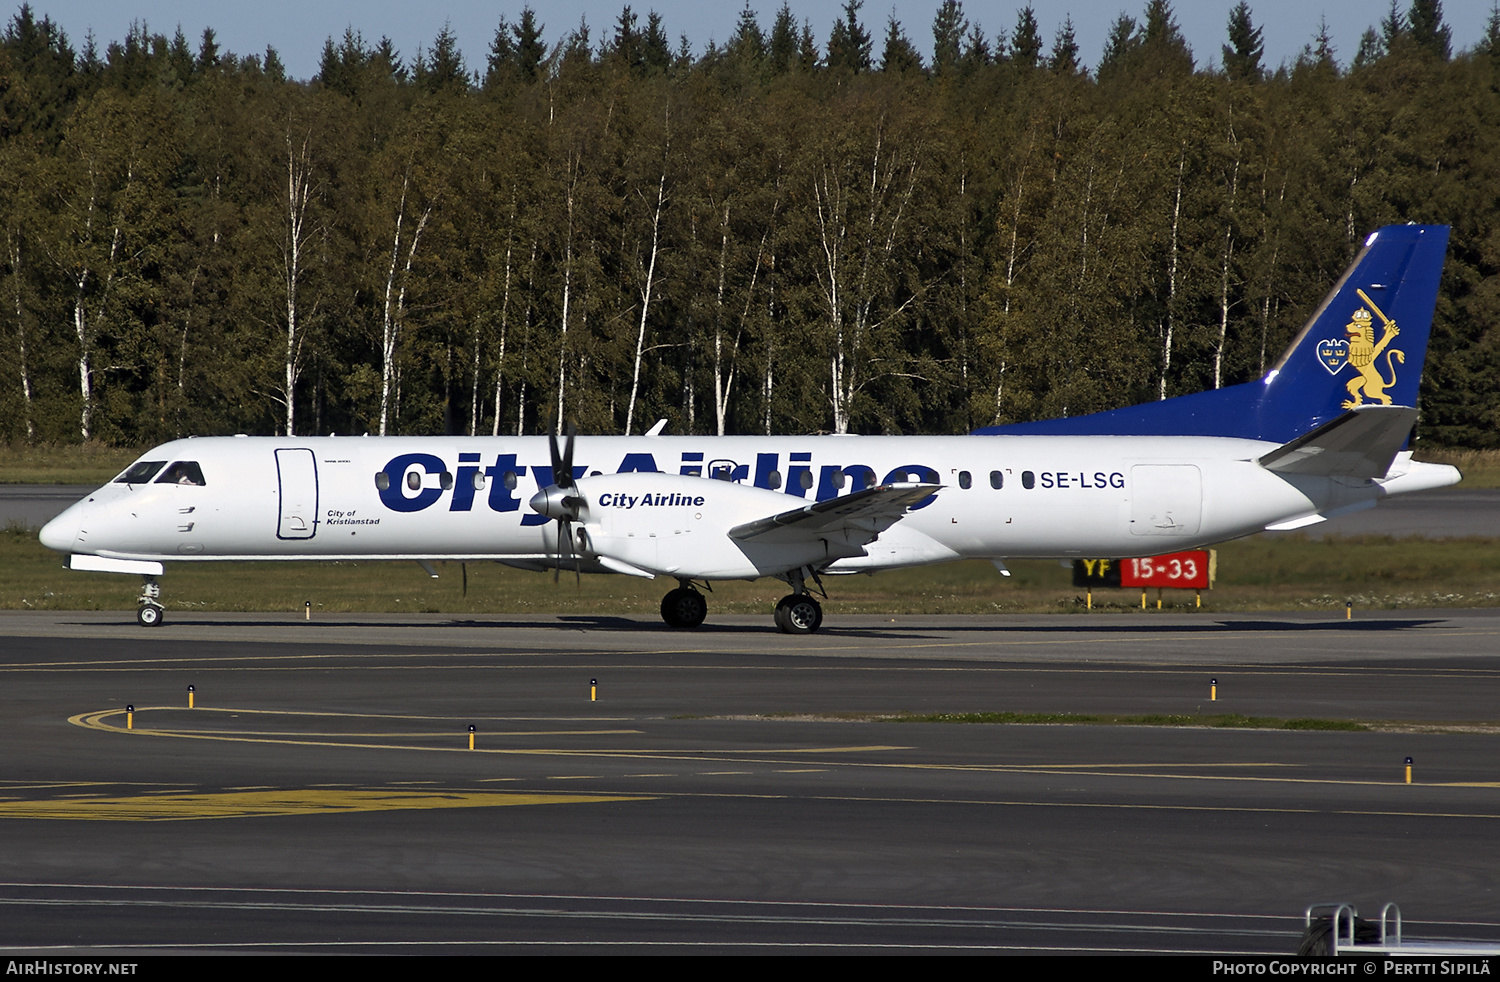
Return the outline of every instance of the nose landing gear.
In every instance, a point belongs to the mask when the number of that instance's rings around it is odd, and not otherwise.
[[[138,599],[137,619],[140,626],[147,627],[153,627],[160,626],[164,617],[164,607],[159,603],[160,587],[154,576],[150,575],[143,575],[142,593]]]

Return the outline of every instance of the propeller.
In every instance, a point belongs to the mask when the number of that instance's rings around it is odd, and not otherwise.
[[[554,583],[558,582],[564,557],[571,558],[577,580],[581,588],[581,578],[577,554],[573,550],[572,524],[580,518],[580,510],[586,501],[578,494],[573,472],[573,455],[577,428],[571,422],[567,425],[566,440],[560,449],[556,433],[549,434],[549,445],[552,468],[553,483],[537,492],[528,503],[534,510],[557,521],[559,561],[554,570]]]

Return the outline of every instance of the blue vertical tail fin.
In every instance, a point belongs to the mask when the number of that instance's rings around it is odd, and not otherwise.
[[[1274,366],[1259,381],[1085,416],[983,428],[978,434],[1085,435],[1194,435],[1236,437],[1286,443],[1362,405],[1415,406],[1447,246],[1448,226],[1385,226],[1368,237],[1362,250]]]

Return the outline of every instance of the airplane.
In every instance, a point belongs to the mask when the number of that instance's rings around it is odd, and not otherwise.
[[[50,521],[39,533],[42,544],[67,555],[70,569],[142,575],[137,621],[145,627],[163,623],[159,578],[167,561],[415,560],[434,576],[430,562],[492,560],[523,569],[619,574],[677,581],[660,605],[663,621],[675,628],[697,628],[709,612],[704,592],[714,580],[776,578],[792,589],[775,605],[774,622],[783,633],[812,634],[822,625],[823,577],[978,558],[1003,563],[1013,558],[1140,557],[1202,546],[1268,530],[1295,529],[1374,505],[1384,497],[1456,484],[1461,476],[1454,467],[1414,461],[1407,447],[1448,238],[1447,226],[1403,225],[1376,230],[1274,367],[1252,382],[1085,416],[990,427],[959,436],[666,436],[661,421],[644,436],[551,437],[213,437],[176,440],[151,449],[113,480]]]

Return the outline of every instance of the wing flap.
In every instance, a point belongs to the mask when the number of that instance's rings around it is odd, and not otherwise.
[[[1385,477],[1415,424],[1418,413],[1414,407],[1371,405],[1358,407],[1260,457],[1258,463],[1270,470],[1280,473],[1361,479],[1376,479]]]
[[[871,539],[903,517],[912,507],[941,489],[942,485],[901,483],[892,483],[815,503],[730,528],[729,537],[741,541],[776,542],[807,541],[837,532],[850,531],[865,533]]]

